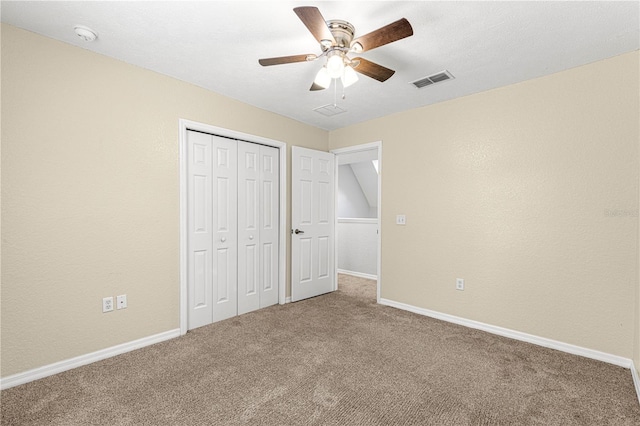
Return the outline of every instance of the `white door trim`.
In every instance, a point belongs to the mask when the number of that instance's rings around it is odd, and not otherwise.
[[[280,196],[279,241],[279,275],[278,284],[279,304],[285,304],[286,265],[286,241],[287,233],[286,222],[287,218],[286,201],[286,168],[287,162],[286,157],[287,147],[286,143],[258,136],[243,133],[206,124],[179,118],[179,163],[180,185],[179,189],[180,205],[180,266],[179,279],[180,283],[179,300],[179,311],[180,335],[186,334],[188,327],[188,310],[187,287],[188,254],[187,243],[188,232],[187,225],[187,151],[187,131],[192,130],[274,147],[279,149],[280,172],[279,177]]]
[[[378,227],[377,250],[377,303],[381,302],[381,284],[382,280],[381,271],[381,261],[382,263],[381,250],[382,222],[382,141],[375,142],[336,149],[329,151],[336,155],[335,180],[335,193],[337,198],[338,190],[338,175],[339,165],[338,157],[342,154],[349,154],[362,151],[377,149],[378,163],[378,204],[377,209]],[[338,265],[338,261],[337,238],[334,239],[335,245],[335,265]],[[338,271],[336,266],[336,272],[335,283],[337,289],[337,277]],[[336,204],[336,229],[337,227],[337,202]]]

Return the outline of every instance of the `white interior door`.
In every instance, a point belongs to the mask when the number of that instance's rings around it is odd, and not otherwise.
[[[213,199],[214,217],[213,248],[214,252],[213,261],[213,322],[218,321],[238,315],[237,300],[237,254],[238,250],[237,221],[237,143],[233,140],[216,136],[210,136],[213,141]]]
[[[279,242],[278,228],[279,216],[279,170],[278,149],[245,142],[238,142],[238,315],[278,303],[278,264]]]
[[[188,269],[187,273],[188,313],[188,328],[191,329],[211,323],[213,314],[212,301],[212,289],[211,285],[213,272],[212,253],[213,242],[212,217],[212,192],[211,188],[212,174],[212,149],[211,136],[201,133],[189,132],[187,141],[188,157],[187,171],[189,188],[187,197],[188,207]]]
[[[334,194],[335,190],[334,173],[334,154],[293,146],[292,151],[292,257],[291,297],[294,302],[335,290],[335,258],[334,254],[335,220]]]
[[[260,169],[259,165],[260,147],[254,144],[238,142],[238,240],[239,244],[238,259],[238,314],[249,312],[259,308],[260,256],[260,217],[259,213],[260,199]]]
[[[260,309],[278,303],[279,277],[280,228],[279,224],[280,212],[280,191],[279,178],[280,174],[279,149],[272,147],[260,146],[260,182],[261,186],[260,197],[260,240],[261,250],[260,275],[261,279],[259,288],[260,296]]]
[[[188,299],[188,330],[278,303],[280,270],[280,190],[279,149],[198,132],[188,131],[187,136],[188,157],[187,161],[188,249],[187,293]]]

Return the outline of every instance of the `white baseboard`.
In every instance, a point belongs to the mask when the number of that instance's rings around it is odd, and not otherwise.
[[[634,384],[639,403],[640,403],[640,377],[636,368],[632,360],[631,363],[631,371]]]
[[[0,378],[0,389],[3,390],[66,371],[98,361],[131,351],[180,336],[180,329],[175,329],[122,344],[55,363],[6,377]]]
[[[337,269],[337,273],[342,274],[348,275],[356,277],[374,280],[377,280],[377,275],[368,274],[364,273],[345,270],[341,269]]]
[[[291,297],[286,297],[285,300],[285,304],[290,303],[291,303]]]
[[[386,299],[381,299],[380,304],[389,306],[419,314],[445,321],[488,332],[494,334],[538,345],[572,354],[605,362],[626,368],[632,368],[632,360],[630,359],[570,344],[525,333],[488,324],[418,307]],[[638,383],[635,388],[638,389]]]

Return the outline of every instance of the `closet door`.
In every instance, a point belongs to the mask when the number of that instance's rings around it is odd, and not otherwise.
[[[260,293],[260,309],[278,303],[279,259],[279,219],[280,215],[279,208],[279,149],[271,147],[260,146],[260,180],[261,184],[260,201],[261,208],[260,233],[261,276]]]
[[[187,144],[188,154],[187,174],[188,178],[188,261],[187,283],[188,303],[188,329],[193,329],[211,323],[213,314],[211,285],[213,273],[212,252],[213,247],[212,212],[212,143],[210,135],[189,131]]]
[[[189,228],[188,245],[188,329],[195,328],[278,303],[279,257],[279,149],[201,133],[188,131],[188,224]]]
[[[237,253],[238,249],[237,234],[237,141],[216,136],[211,136],[213,140],[213,266],[213,322],[219,321],[238,315],[237,280]]]
[[[238,313],[241,314],[278,303],[278,263],[279,244],[278,233],[279,211],[279,176],[278,149],[245,142],[238,142],[238,309]]]
[[[238,240],[239,244],[238,261],[238,313],[242,314],[258,309],[260,305],[259,291],[260,279],[260,156],[260,145],[243,142],[238,142]]]

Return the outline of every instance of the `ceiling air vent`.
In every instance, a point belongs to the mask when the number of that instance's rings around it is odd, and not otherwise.
[[[418,88],[422,88],[437,83],[449,80],[455,78],[449,71],[445,70],[444,71],[425,77],[410,83],[414,85]]]
[[[332,116],[340,114],[346,112],[346,110],[334,104],[329,104],[314,109],[314,112],[315,111],[326,116]]]

